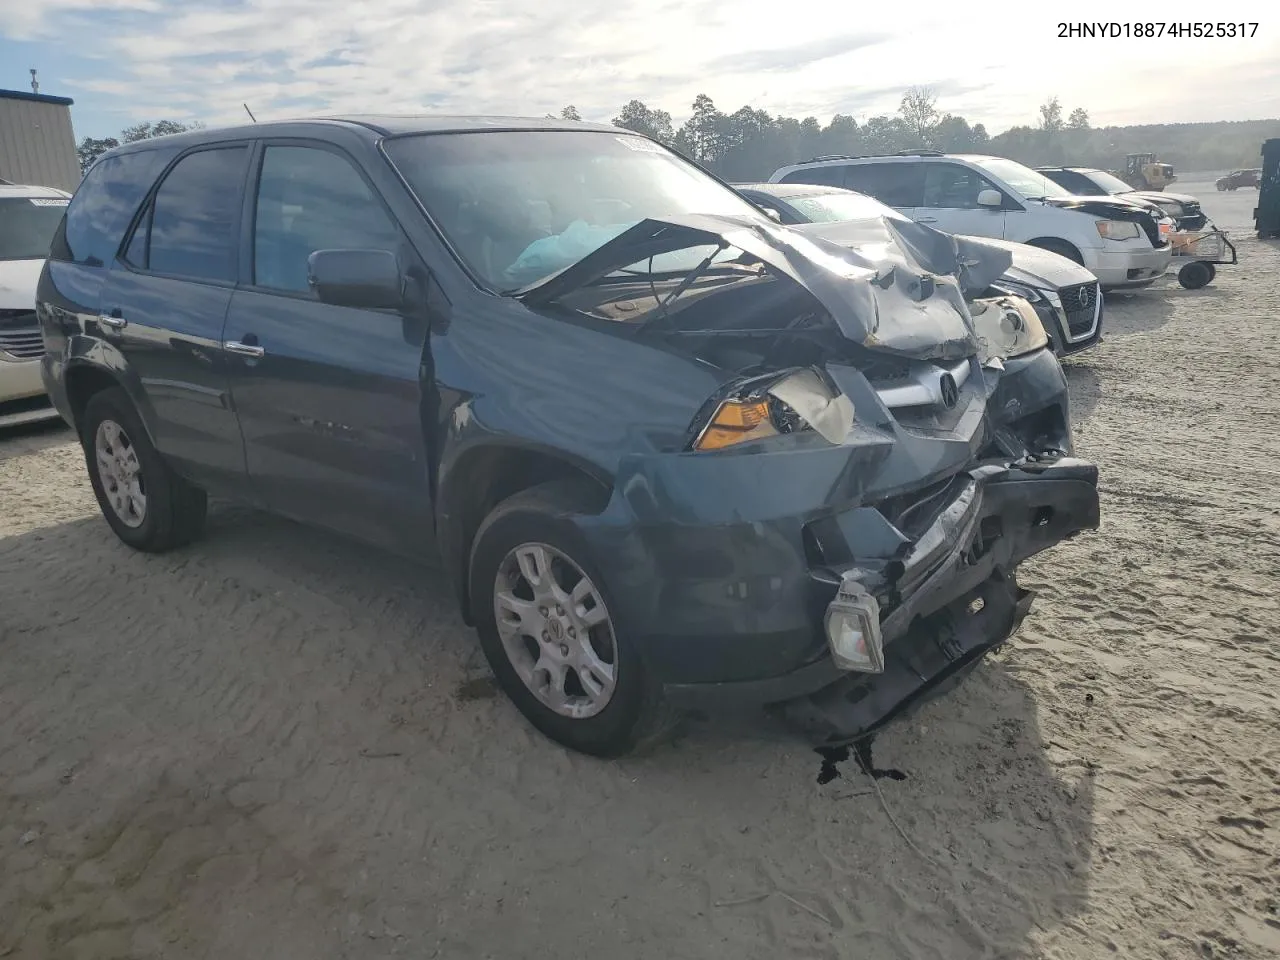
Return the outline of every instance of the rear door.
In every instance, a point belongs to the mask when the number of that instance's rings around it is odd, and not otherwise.
[[[308,256],[321,249],[374,249],[394,251],[404,269],[422,268],[389,209],[355,163],[343,152],[317,141],[265,141],[255,161],[255,186],[246,205],[244,283],[232,299],[225,337],[232,374],[231,387],[246,451],[249,477],[256,495],[274,511],[398,549],[414,551],[429,543],[432,527],[421,411],[420,373],[427,330],[425,317],[321,303],[308,284]]]
[[[995,190],[1006,204],[1009,199],[994,183],[972,168],[962,164],[943,161],[931,161],[920,164],[923,174],[923,197],[914,219],[948,233],[1004,239],[1006,230],[1006,210],[1002,207],[994,208],[979,206],[978,195],[985,190]]]
[[[122,254],[113,261],[101,296],[99,324],[102,336],[118,348],[141,387],[155,444],[180,472],[213,492],[240,493],[245,485],[244,451],[229,394],[227,366],[221,345],[223,325],[237,278],[237,237],[250,149],[244,142],[203,146],[182,155],[162,177],[136,219]]]
[[[923,183],[922,164],[912,161],[860,163],[847,166],[844,187],[868,195],[897,210],[908,218],[915,219],[922,197]]]

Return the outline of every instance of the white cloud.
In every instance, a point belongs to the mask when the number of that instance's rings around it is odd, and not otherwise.
[[[246,101],[260,118],[343,112],[477,112],[538,115],[573,102],[588,119],[607,119],[634,96],[683,118],[694,95],[705,91],[726,111],[746,104],[791,115],[851,113],[860,118],[894,110],[904,87],[924,83],[938,87],[941,107],[997,129],[1035,119],[1037,104],[1056,93],[1067,109],[1084,105],[1097,123],[1280,117],[1280,21],[1261,0],[1237,0],[1228,12],[1237,21],[1262,21],[1257,36],[1243,39],[1058,39],[1056,18],[1204,20],[1204,4],[1173,0],[1156,8],[1079,0],[1067,12],[928,0],[899,8],[820,2],[781,4],[773,0],[639,2],[635,0],[433,0],[181,0],[0,0],[8,34],[43,38],[111,65],[80,88],[113,98],[112,112],[129,121],[164,116],[199,118],[210,124],[241,121]]]

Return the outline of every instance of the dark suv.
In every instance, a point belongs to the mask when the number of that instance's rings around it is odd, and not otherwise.
[[[45,381],[61,414],[80,434],[93,487],[108,523],[127,545],[154,552],[191,542],[201,531],[208,495],[237,498],[416,557],[439,558],[504,690],[539,729],[577,750],[615,755],[661,727],[665,704],[712,691],[789,704],[791,715],[823,738],[854,738],[961,673],[1016,629],[1030,602],[1013,577],[1022,559],[1097,523],[1096,468],[1072,456],[1065,381],[1035,316],[1012,299],[971,318],[963,289],[987,284],[1009,265],[1007,252],[975,242],[961,248],[924,226],[869,225],[867,253],[804,237],[765,218],[730,189],[651,140],[612,127],[550,121],[373,117],[269,124],[167,137],[116,148],[92,166],[68,208],[38,286]]]

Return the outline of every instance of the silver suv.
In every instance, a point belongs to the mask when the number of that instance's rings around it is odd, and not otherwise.
[[[947,155],[923,152],[902,155],[867,157],[824,157],[780,168],[770,177],[771,182],[818,184],[843,187],[872,196],[914,220],[950,233],[994,238],[1029,244],[1060,254],[1088,268],[1106,289],[1147,286],[1166,273],[1172,254],[1173,220],[1156,216],[1141,206],[1112,196],[1077,197],[1039,172],[1009,159],[978,155]]]

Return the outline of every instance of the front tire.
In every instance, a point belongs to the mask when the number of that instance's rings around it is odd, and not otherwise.
[[[588,493],[576,485],[555,481],[513,496],[496,507],[479,527],[472,549],[469,576],[472,610],[483,651],[502,689],[533,726],[554,741],[581,753],[616,758],[657,737],[665,729],[669,715],[661,690],[618,621],[608,586],[570,516],[583,513]]]
[[[206,493],[176,474],[154,447],[129,396],[120,388],[109,388],[93,395],[86,406],[81,425],[81,439],[92,487],[105,519],[119,538],[133,548],[147,552],[163,552],[192,541],[202,533],[207,507]]]

